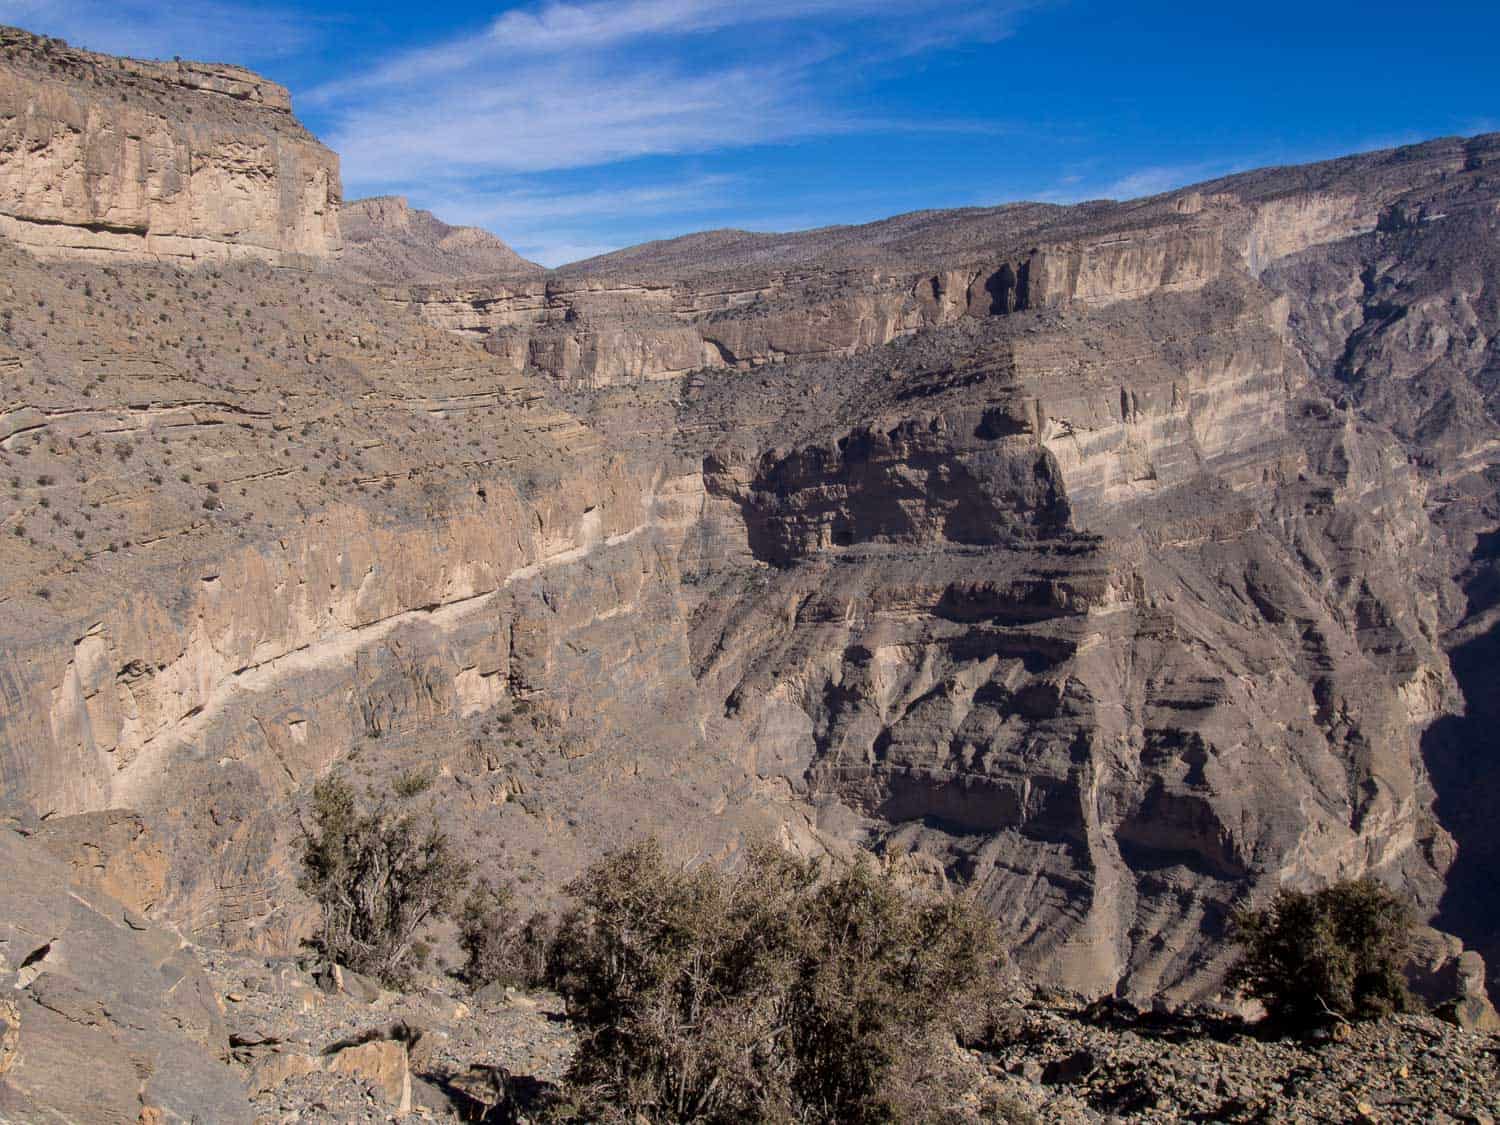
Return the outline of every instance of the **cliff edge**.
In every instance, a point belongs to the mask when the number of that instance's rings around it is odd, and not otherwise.
[[[0,27],[0,233],[38,256],[187,263],[245,258],[308,270],[337,255],[341,247],[338,214],[341,193],[338,158],[307,132],[292,114],[288,90],[239,67],[188,62],[152,62],[98,55],[16,29]]]

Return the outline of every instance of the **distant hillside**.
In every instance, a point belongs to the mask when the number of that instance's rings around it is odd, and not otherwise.
[[[742,279],[790,269],[844,270],[865,268],[920,270],[1013,256],[1035,243],[1059,244],[1102,237],[1150,222],[1189,224],[1205,210],[1211,215],[1242,204],[1258,209],[1308,193],[1348,199],[1405,183],[1415,167],[1443,163],[1463,141],[1443,138],[1397,149],[1368,152],[1307,165],[1257,169],[1139,199],[1090,201],[1066,206],[1035,202],[1017,202],[995,206],[915,211],[859,225],[830,226],[806,231],[765,233],[725,228],[646,243],[562,266],[556,272],[561,277],[684,280],[731,273]],[[1266,211],[1266,231],[1241,231],[1238,236],[1276,239],[1285,216],[1272,205]],[[1278,257],[1283,248],[1270,244],[1248,248],[1257,270],[1260,256]],[[1477,137],[1468,142],[1476,152],[1490,152],[1494,137]]]
[[[364,280],[387,282],[434,282],[464,278],[532,276],[543,272],[542,267],[522,257],[492,233],[475,227],[451,226],[427,211],[412,209],[404,197],[383,196],[351,201],[341,209],[340,217],[345,243],[343,271]]]
[[[986,208],[917,211],[862,225],[834,226],[792,233],[762,233],[730,229],[710,231],[642,244],[561,267],[557,272],[566,275],[688,276],[705,272],[766,268],[776,269],[808,264],[853,266],[864,263],[959,251],[971,244],[976,230],[983,232],[985,242],[1011,238],[1055,219],[1067,209],[1041,203],[1018,203]]]

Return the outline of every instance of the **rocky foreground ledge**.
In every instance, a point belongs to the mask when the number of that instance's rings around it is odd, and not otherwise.
[[[1500,1036],[1469,1033],[1429,1015],[1404,1015],[1368,1024],[1339,1026],[1329,1038],[1311,1041],[1262,1038],[1253,1026],[1232,1018],[1137,1012],[1129,1006],[1100,1003],[1081,1010],[1034,1007],[1017,1014],[1010,1043],[976,1060],[996,1077],[1004,1094],[1042,1123],[1106,1120],[1250,1122],[1463,1122],[1492,1125],[1500,1104]]]
[[[473,992],[449,976],[430,974],[404,994],[391,992],[354,973],[301,960],[233,953],[188,943],[123,906],[46,850],[35,817],[0,814],[0,998],[0,1125],[45,1121],[176,1122],[515,1122],[535,1120],[566,1072],[574,1041],[558,997],[490,986]],[[1472,1032],[1426,1015],[1342,1028],[1321,1041],[1276,1040],[1235,1017],[1215,1012],[1143,1012],[1120,1000],[1082,1004],[1034,996],[1018,1002],[983,1049],[958,1050],[952,1061],[972,1093],[945,1118],[957,1122],[1203,1121],[1458,1122],[1493,1125],[1500,1107],[1500,1035]]]
[[[1099,1002],[1086,1007],[1034,998],[1016,1008],[997,1042],[982,1050],[959,1050],[955,1062],[974,1079],[974,1093],[951,1120],[1056,1123],[1119,1121],[1164,1122],[1424,1122],[1493,1125],[1500,1108],[1500,1036],[1472,1033],[1426,1014],[1344,1027],[1322,1040],[1262,1038],[1251,1024],[1221,1014],[1141,1012],[1125,1002]],[[375,1121],[510,1121],[530,1119],[565,1072],[574,1043],[558,997],[491,987],[474,995],[438,978],[411,995],[383,992],[346,973],[340,986],[286,963],[204,952],[203,967],[223,995],[232,1057],[260,1123]]]

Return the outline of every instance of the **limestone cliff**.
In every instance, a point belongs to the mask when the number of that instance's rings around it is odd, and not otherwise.
[[[156,63],[97,55],[13,29],[0,29],[0,234],[39,255],[111,261],[155,260],[185,263],[246,258],[309,269],[339,253],[339,182],[338,159],[296,123],[287,90],[241,68],[185,62]]]
[[[185,942],[94,886],[72,879],[69,866],[50,855],[36,839],[44,830],[32,812],[0,807],[0,861],[8,875],[0,886],[0,1115],[4,1121],[217,1121],[247,1124],[252,1118],[243,1084],[222,1063],[229,1050],[222,1002]]]
[[[1229,273],[1257,273],[1296,252],[1374,230],[1387,208],[1406,193],[1461,171],[1470,156],[1461,142],[1431,142],[1394,158],[1375,154],[1282,173],[1249,173],[1144,201],[1065,209],[1031,205],[920,214],[862,227],[779,236],[724,232],[661,243],[569,266],[549,277],[504,282],[389,286],[381,296],[439,326],[481,340],[514,371],[532,370],[568,385],[598,386],[675,377],[698,367],[750,368],[768,364],[853,355],[959,319],[1074,304],[1098,307],[1162,293],[1194,292]]]

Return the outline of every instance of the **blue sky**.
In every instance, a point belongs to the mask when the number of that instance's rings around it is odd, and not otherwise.
[[[0,0],[0,20],[101,50],[159,58],[174,55],[243,63],[291,86],[298,115],[342,156],[347,197],[397,192],[451,222],[485,225],[532,258],[552,265],[646,240],[717,227],[781,230],[863,221],[921,208],[1138,196],[1251,166],[1309,160],[1434,136],[1500,130],[1500,3],[1281,2],[1202,4],[1076,0],[547,0],[519,3],[268,0]]]

